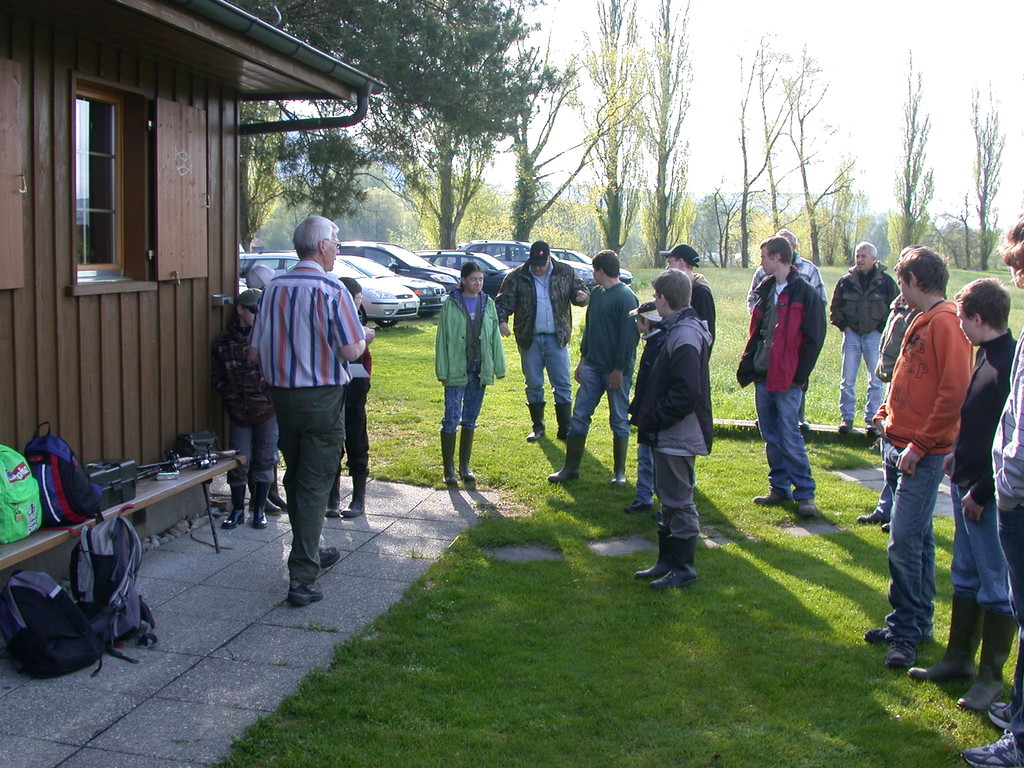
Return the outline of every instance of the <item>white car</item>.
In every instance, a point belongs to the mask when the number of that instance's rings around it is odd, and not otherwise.
[[[369,320],[382,327],[390,327],[400,320],[414,318],[418,315],[420,302],[416,295],[402,284],[369,277],[339,258],[330,273],[338,277],[349,277],[357,280],[362,288],[362,305],[360,309],[360,317],[364,325]]]
[[[356,270],[383,283],[398,286],[403,286],[412,291],[419,299],[419,316],[424,317],[434,316],[440,312],[443,302],[448,297],[448,290],[446,286],[430,280],[425,280],[401,274],[397,275],[387,268],[370,259],[364,257],[340,255],[337,261],[345,263]]]

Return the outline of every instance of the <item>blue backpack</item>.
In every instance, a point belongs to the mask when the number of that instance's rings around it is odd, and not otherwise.
[[[51,434],[49,422],[44,422],[37,426],[33,438],[27,443],[23,453],[35,478],[39,484],[41,505],[43,514],[42,525],[53,527],[74,526],[79,525],[91,519],[102,520],[100,504],[101,488],[92,484],[87,474],[68,444],[58,436]],[[45,434],[41,434],[43,427],[47,428]]]

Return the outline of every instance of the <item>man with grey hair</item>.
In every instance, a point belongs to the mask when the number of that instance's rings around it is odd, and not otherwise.
[[[346,389],[350,379],[347,364],[360,358],[365,350],[365,337],[352,296],[337,277],[330,274],[337,256],[337,226],[322,216],[310,216],[298,224],[292,240],[301,262],[291,271],[277,276],[266,286],[251,336],[250,360],[259,360],[278,417],[279,445],[287,466],[283,481],[293,538],[288,563],[290,581],[287,601],[301,607],[324,598],[317,580],[320,574],[341,560],[338,548],[319,546],[328,497],[341,458],[344,435],[344,410]]]
[[[866,365],[868,382],[864,419],[869,436],[877,433],[872,422],[881,402],[882,382],[875,372],[879,356],[881,334],[890,310],[890,305],[900,291],[892,277],[887,274],[885,265],[878,261],[876,247],[866,240],[857,245],[855,251],[855,265],[836,283],[830,307],[830,322],[843,333],[842,354],[842,377],[840,387],[839,406],[841,421],[838,432],[842,435],[852,430],[856,403],[855,386],[862,359]]]

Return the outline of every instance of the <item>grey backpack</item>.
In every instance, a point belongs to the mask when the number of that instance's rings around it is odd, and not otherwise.
[[[150,630],[156,626],[152,613],[137,589],[136,581],[143,554],[142,544],[133,526],[122,516],[116,515],[83,530],[71,556],[71,579],[72,593],[97,636],[102,640],[108,653],[129,661],[136,661],[115,650],[114,644],[130,641],[137,645],[154,645],[157,639]]]

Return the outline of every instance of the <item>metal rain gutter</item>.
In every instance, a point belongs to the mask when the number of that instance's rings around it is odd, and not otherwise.
[[[348,115],[328,118],[311,118],[244,124],[239,127],[239,135],[249,135],[344,128],[354,126],[364,119],[368,111],[369,91],[368,87],[360,87],[357,91],[357,102],[355,111]]]
[[[256,17],[224,0],[170,0],[175,4],[189,9],[261,44],[279,52],[313,69],[347,84],[361,94],[365,92],[366,97],[383,90],[383,83],[368,75]],[[354,115],[360,111],[358,106]]]

